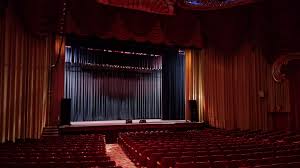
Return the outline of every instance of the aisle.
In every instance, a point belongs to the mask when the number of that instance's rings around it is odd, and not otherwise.
[[[111,160],[115,161],[117,166],[122,166],[124,168],[136,168],[136,167],[126,155],[118,144],[106,144],[106,148],[107,154],[111,159]]]

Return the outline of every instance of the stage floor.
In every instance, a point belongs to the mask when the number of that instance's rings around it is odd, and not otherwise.
[[[70,127],[79,127],[102,126],[115,126],[126,125],[130,125],[153,124],[171,124],[186,123],[190,123],[183,120],[170,120],[152,119],[146,119],[146,123],[139,123],[140,120],[132,120],[132,123],[126,124],[126,120],[121,120],[103,121],[87,121],[75,122],[71,122],[71,125],[67,125],[61,127],[63,128]]]
[[[158,131],[162,130],[175,131],[184,131],[198,129],[202,129],[205,125],[202,123],[187,122],[184,120],[172,120],[150,119],[146,119],[146,123],[139,123],[139,120],[133,120],[133,123],[126,124],[126,120],[103,121],[93,121],[75,122],[71,122],[71,125],[60,126],[60,132],[62,135],[85,134],[102,134],[106,136],[106,143],[117,143],[118,134],[124,132],[147,131]]]

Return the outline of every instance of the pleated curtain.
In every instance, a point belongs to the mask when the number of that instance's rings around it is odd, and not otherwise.
[[[161,106],[162,98],[161,56],[156,57],[152,56],[133,56],[123,55],[115,56],[110,53],[95,49],[91,49],[80,47],[66,47],[65,74],[64,94],[66,99],[67,98],[71,99],[71,121],[95,121],[114,120],[137,119],[160,119],[162,114]],[[112,68],[108,69],[97,69],[97,67],[109,64],[115,66],[120,66],[125,63],[132,68],[139,68],[141,69],[132,71],[128,70],[120,70]],[[142,69],[146,69],[153,68],[148,72],[142,72]],[[93,64],[94,68],[87,68],[85,67]]]
[[[182,53],[178,52],[178,49],[174,48],[169,48],[164,51],[164,53],[162,61],[162,92],[163,100],[162,98],[163,108],[163,112],[162,119],[167,120],[184,120],[185,118],[185,81],[184,83],[185,77],[184,69],[185,65],[185,55]]]
[[[21,138],[21,139],[30,138],[38,138],[41,136],[42,130],[46,122],[47,114],[48,92],[48,79],[49,57],[49,43],[48,38],[43,38],[35,37],[24,29],[20,19],[15,14],[15,12],[11,6],[9,6],[0,18],[0,142],[11,141]]]
[[[203,63],[202,65],[201,60],[202,59],[200,56],[201,50],[197,49],[186,49],[185,52],[185,116],[186,120],[191,120],[191,110],[189,106],[189,100],[196,100],[197,102],[197,109],[199,120],[201,123],[203,120],[203,104],[202,106],[204,96],[202,95],[204,94],[203,89],[203,78],[202,69]]]
[[[220,128],[235,129],[233,128],[250,129],[268,129],[268,112],[274,112],[279,106],[281,112],[290,112],[289,89],[289,85],[288,81],[281,83],[277,83],[273,80],[271,71],[272,65],[268,63],[261,49],[253,46],[250,42],[244,42],[235,52],[222,52],[224,51],[212,47],[203,49],[198,51],[191,51],[192,57],[198,57],[195,63],[199,65],[199,73],[192,73],[190,76],[195,79],[201,78],[202,80],[196,84],[199,89],[194,89],[198,95],[198,90],[203,90],[203,97],[199,96],[201,109],[203,109],[203,113],[204,121],[208,122],[211,125]],[[194,80],[189,80],[194,84]],[[187,54],[189,58],[189,50]]]
[[[288,71],[289,71],[287,76],[289,81],[290,81],[290,89],[291,107],[291,112],[290,119],[289,123],[290,129],[295,130],[299,130],[300,128],[300,87],[300,61],[292,61],[291,65],[288,65]]]

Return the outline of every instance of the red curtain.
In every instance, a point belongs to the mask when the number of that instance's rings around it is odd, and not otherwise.
[[[289,118],[290,112],[269,112],[268,115],[268,129],[271,130],[285,130],[289,128]]]
[[[44,38],[36,37],[26,31],[21,23],[20,19],[16,15],[14,8],[10,4],[3,15],[0,16],[0,142],[8,141],[13,141],[20,138],[39,138],[47,121],[48,115],[48,84],[51,42],[48,37]]]
[[[52,48],[54,52],[52,55],[51,60],[51,83],[50,81],[51,89],[50,93],[51,98],[51,102],[49,111],[50,109],[49,122],[46,124],[52,126],[56,126],[58,125],[60,121],[61,107],[61,101],[64,97],[64,78],[65,52],[65,37],[57,36],[56,36],[53,41],[55,41],[55,44],[53,48]]]
[[[266,14],[267,14],[269,18],[267,22],[269,22],[269,26],[268,28],[271,34],[270,39],[270,41],[273,46],[272,46],[276,53],[284,51],[293,52],[299,52],[300,36],[300,22],[299,11],[300,1],[296,0],[287,0],[283,2],[282,0],[274,0],[269,5],[268,10]]]
[[[290,83],[290,91],[291,107],[290,124],[290,128],[293,129],[300,129],[300,67],[300,61],[296,61],[298,62],[292,62],[290,66],[289,64],[289,72],[288,76]]]
[[[201,72],[203,93],[203,100],[200,104],[203,110],[204,120],[213,126],[223,128],[234,129],[232,128],[251,129],[268,129],[268,113],[279,107],[281,112],[290,112],[289,97],[289,86],[287,81],[284,83],[277,83],[273,80],[271,71],[272,65],[268,64],[260,48],[256,48],[249,42],[243,42],[240,47],[240,48],[230,53],[211,48],[204,49],[199,52]]]
[[[191,13],[183,11],[178,11],[176,16],[164,16],[129,10],[118,8],[109,7],[97,4],[95,1],[85,1],[84,3],[80,3],[80,1],[74,1],[71,6],[66,25],[66,33],[75,33],[79,35],[96,35],[102,38],[114,38],[120,40],[131,40],[141,42],[148,42],[156,44],[187,46],[191,47],[192,46],[199,48],[203,47],[203,42],[201,32],[199,18]]]
[[[159,14],[169,15],[173,15],[175,14],[174,7],[175,9],[176,0],[149,0],[145,1],[141,0],[127,0],[123,1],[117,0],[109,0],[111,1],[103,0],[97,0],[97,2],[102,4],[125,8],[147,12]]]
[[[24,24],[25,29],[36,35],[48,36],[46,35],[49,33],[60,32],[60,31],[62,24],[62,19],[65,0],[7,0],[11,3],[14,4],[14,8],[16,8],[15,14],[16,13],[22,20],[22,24]]]
[[[200,109],[202,109],[204,120],[217,127],[226,128],[259,129],[272,129],[268,123],[268,113],[275,112],[282,112],[282,115],[286,116],[291,113],[289,90],[289,80],[282,83],[277,83],[273,80],[271,71],[272,66],[271,61],[277,56],[269,50],[275,44],[269,40],[280,36],[282,37],[280,43],[288,43],[293,42],[294,36],[288,41],[286,37],[294,33],[285,31],[284,35],[280,34],[275,35],[272,30],[278,29],[284,25],[277,25],[280,27],[272,28],[271,26],[282,22],[283,18],[279,18],[278,22],[273,19],[270,20],[270,12],[276,12],[269,9],[271,8],[261,5],[254,8],[250,7],[244,7],[223,11],[213,11],[204,13],[200,15],[201,26],[203,34],[208,37],[206,41],[206,46],[200,51],[191,53],[201,58],[200,59],[198,68],[201,74],[202,82],[198,87],[204,91],[201,93],[203,96]],[[281,10],[276,15],[291,16],[288,20],[296,21],[295,17],[289,11],[287,15],[283,14],[286,9]],[[270,123],[280,124],[275,116]],[[200,78],[191,76],[190,78]],[[288,26],[293,25],[289,22]],[[288,51],[292,48],[286,48]]]

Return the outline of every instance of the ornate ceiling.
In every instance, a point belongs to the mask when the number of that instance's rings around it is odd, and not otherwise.
[[[189,10],[216,10],[220,9],[236,7],[236,6],[247,5],[256,2],[260,0],[145,0],[121,0],[123,1],[117,0],[95,0],[99,3],[104,5],[108,5],[118,7],[147,12],[158,14],[169,15],[175,15],[176,13],[176,8],[183,8]]]
[[[251,4],[256,2],[260,0],[179,0],[178,3],[178,7],[185,8],[183,9],[198,10],[217,10],[222,9],[235,7],[245,5]]]

